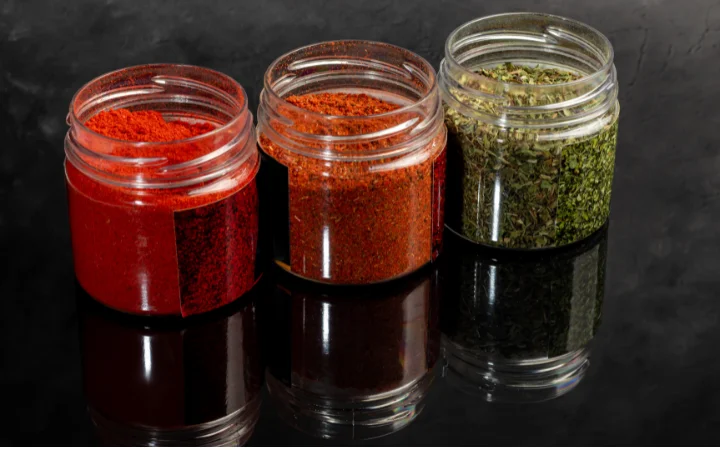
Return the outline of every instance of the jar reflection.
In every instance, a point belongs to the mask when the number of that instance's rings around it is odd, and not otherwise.
[[[436,268],[427,267],[412,276],[380,285],[351,288],[313,284],[276,270],[269,300],[261,315],[264,329],[273,331],[266,339],[269,365],[266,378],[270,393],[281,417],[292,426],[306,433],[325,438],[364,439],[390,434],[409,424],[423,409],[425,396],[433,380],[432,370],[439,354],[439,331],[437,324]]]
[[[445,361],[443,376],[465,392],[479,395],[489,401],[510,402],[532,402],[548,400],[569,392],[581,381],[589,365],[589,344],[599,327],[604,290],[607,243],[607,226],[581,243],[561,250],[526,252],[496,250],[470,244],[450,231],[446,232],[446,254],[440,276],[443,295],[441,306],[442,349]]]
[[[84,386],[90,415],[102,442],[111,445],[151,446],[242,445],[249,439],[259,414],[263,370],[258,347],[254,292],[244,301],[201,317],[185,319],[146,319],[119,314],[96,303],[76,284],[78,305],[80,312],[80,333],[83,362]]]

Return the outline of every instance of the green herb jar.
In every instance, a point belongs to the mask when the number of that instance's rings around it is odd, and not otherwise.
[[[462,25],[449,36],[439,74],[448,131],[448,161],[446,206],[446,222],[453,231],[474,242],[503,248],[534,249],[563,246],[586,238],[608,221],[619,115],[618,86],[611,43],[600,32],[580,22],[556,16],[533,13],[512,13],[481,18]]]

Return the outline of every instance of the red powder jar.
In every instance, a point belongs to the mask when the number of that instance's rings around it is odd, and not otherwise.
[[[278,58],[266,71],[258,115],[258,138],[263,154],[264,190],[268,197],[268,220],[272,223],[274,260],[282,268],[305,279],[332,284],[366,284],[387,281],[415,271],[438,257],[442,244],[446,134],[434,68],[421,57],[405,49],[382,43],[362,41],[334,41],[300,48]]]
[[[79,283],[92,297],[111,308],[130,313],[146,315],[190,315],[215,309],[238,298],[252,287],[259,277],[256,255],[258,248],[258,197],[256,183],[259,161],[252,118],[243,88],[229,76],[201,67],[162,64],[131,67],[103,75],[82,87],[72,100],[68,121],[70,128],[65,141],[68,198],[75,271]],[[100,113],[109,114],[142,114],[138,111],[156,111],[162,115],[160,121],[176,122],[206,133],[178,140],[155,142],[139,142],[108,137],[89,128],[88,121]]]

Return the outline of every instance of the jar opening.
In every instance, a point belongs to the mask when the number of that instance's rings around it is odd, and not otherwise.
[[[617,104],[618,85],[613,60],[613,49],[608,39],[599,31],[580,22],[553,15],[532,13],[510,13],[476,19],[457,28],[447,39],[439,77],[445,103],[465,115],[476,116],[489,123],[503,127],[545,128],[550,127],[572,127],[579,126],[603,115]],[[492,71],[507,63],[526,69],[552,69],[572,75],[565,80],[551,83],[521,83],[492,78],[477,72],[483,69]]]
[[[379,42],[349,40],[325,42],[300,48],[285,54],[273,62],[265,74],[258,113],[258,130],[262,141],[266,138],[274,145],[306,156],[324,159],[375,159],[406,153],[428,143],[443,125],[441,105],[435,71],[425,59],[403,48]],[[363,94],[400,106],[392,111],[366,115],[331,115],[305,109],[286,100],[290,96],[322,93],[335,94]]]
[[[343,40],[317,43],[295,49],[277,58],[269,67],[264,77],[264,90],[271,99],[281,103],[289,110],[309,116],[316,116],[326,119],[380,119],[402,113],[417,107],[436,89],[436,77],[434,69],[424,58],[401,47],[379,42],[356,40]],[[287,96],[324,92],[348,92],[349,90],[362,91],[385,100],[402,105],[398,109],[384,113],[362,116],[329,115],[306,110],[286,101]]]
[[[73,97],[68,116],[69,131],[66,138],[66,156],[71,163],[87,175],[103,181],[129,187],[167,187],[186,186],[215,179],[237,168],[252,155],[254,143],[252,116],[248,109],[247,97],[242,87],[230,77],[212,70],[196,66],[165,64],[153,64],[120,69],[98,77],[83,86]],[[205,133],[184,139],[159,142],[143,142],[123,140],[101,134],[89,128],[85,122],[100,112],[115,109],[128,109],[132,111],[152,110],[160,112],[167,121],[178,120],[209,123],[216,128]]]
[[[230,77],[218,72],[196,66],[172,64],[148,64],[119,69],[99,76],[82,86],[73,96],[67,122],[70,127],[80,127],[83,131],[108,140],[145,147],[156,145],[191,142],[220,132],[242,118],[242,113],[247,110],[247,97],[242,87]],[[89,119],[100,111],[121,108],[134,110],[155,110],[163,113],[164,117],[174,119],[202,119],[217,125],[215,129],[203,134],[180,140],[157,142],[131,141],[114,138],[96,132],[85,125]],[[198,109],[191,114],[179,104],[178,100],[170,97],[180,95],[187,95],[185,104],[193,105]],[[217,117],[207,114],[211,111],[221,116]]]
[[[607,37],[594,28],[579,21],[549,14],[533,13],[506,13],[476,19],[460,26],[451,33],[445,44],[445,61],[468,76],[482,78],[485,83],[494,83],[508,87],[515,87],[514,83],[488,79],[476,73],[476,69],[487,68],[506,62],[512,62],[518,65],[532,65],[537,64],[577,73],[579,78],[561,83],[553,83],[553,87],[565,88],[586,83],[588,79],[597,77],[604,78],[613,65],[614,54],[612,46]],[[525,89],[543,90],[547,85],[523,85]]]

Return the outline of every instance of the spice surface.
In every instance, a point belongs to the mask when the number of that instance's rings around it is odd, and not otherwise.
[[[385,113],[398,109],[400,105],[387,102],[365,94],[324,93],[299,96],[290,96],[284,100],[294,105],[309,111],[315,112],[327,115],[350,116],[365,116]]]
[[[168,142],[186,139],[204,134],[215,129],[213,125],[205,122],[197,123],[191,123],[183,121],[166,121],[160,112],[151,110],[145,111],[130,111],[126,109],[114,109],[116,110],[101,111],[86,122],[86,126],[92,130],[105,136],[122,140],[140,142]]]
[[[116,309],[132,313],[186,316],[211,310],[235,300],[254,285],[257,279],[256,261],[258,228],[258,198],[255,180],[257,161],[257,157],[250,159],[246,166],[225,177],[188,188],[132,188],[113,185],[92,178],[67,161],[66,167],[75,270],[79,282],[94,298]],[[115,110],[97,114],[86,123],[88,127],[101,134],[136,142],[163,142],[194,137],[216,128],[210,123],[166,122],[159,112]],[[172,143],[165,147],[169,160],[188,160],[207,153],[210,149],[190,143]],[[144,157],[149,150],[142,147],[125,146],[122,157]],[[125,171],[125,166],[114,167],[110,164],[102,169],[117,173]]]
[[[462,113],[446,105],[445,110],[451,153],[448,170],[453,181],[449,187],[447,220],[450,227],[475,242],[512,248],[539,248],[566,245],[587,237],[602,226],[609,216],[611,188],[613,175],[617,134],[617,120],[590,135],[552,140],[538,140],[537,135],[528,129],[502,128]],[[477,73],[487,78],[518,85],[551,85],[570,82],[579,79],[579,74],[552,68],[520,66],[507,63],[491,69],[481,69]],[[561,90],[554,95],[522,91],[508,96],[509,106],[532,106],[562,102],[565,98]],[[497,114],[496,106],[478,98],[467,98],[475,110]],[[570,116],[573,112],[565,110],[536,115],[535,119],[552,119],[559,115]]]
[[[265,136],[259,136],[262,149],[273,159],[268,163],[273,179],[288,179],[287,187],[272,181],[273,208],[285,210],[288,215],[273,213],[276,260],[294,273],[306,278],[338,284],[360,284],[389,280],[414,271],[433,259],[442,244],[437,232],[443,228],[442,203],[444,196],[445,170],[444,132],[410,158],[398,157],[367,161],[330,161],[298,155],[284,149]],[[322,93],[287,97],[288,102],[304,110],[327,115],[351,117],[334,121],[332,125],[299,112],[286,113],[295,119],[294,129],[308,134],[339,136],[358,136],[389,128],[411,118],[408,114],[375,118],[369,117],[359,121],[353,118],[390,112],[401,106],[364,94],[338,93]],[[349,150],[374,150],[401,143],[404,136],[396,135],[353,146],[347,144],[311,143],[307,145],[328,146],[339,154]],[[287,242],[288,249],[277,248],[280,240]]]

